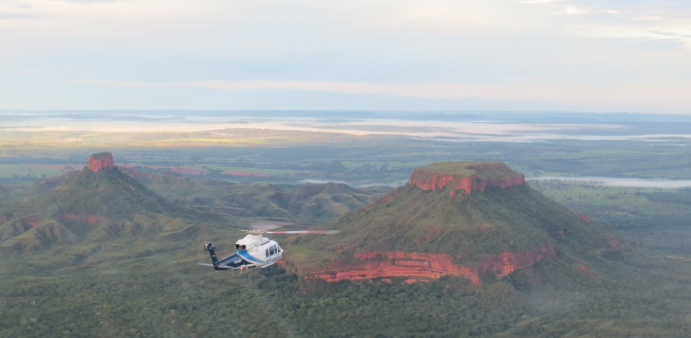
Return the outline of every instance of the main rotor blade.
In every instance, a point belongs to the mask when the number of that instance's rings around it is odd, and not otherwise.
[[[340,232],[339,230],[297,230],[295,231],[267,231],[264,233],[273,234],[324,234],[329,235],[336,234]]]
[[[271,234],[320,234],[331,235],[336,234],[340,232],[340,230],[304,230],[282,231],[266,231],[258,229],[248,230],[244,229],[230,228],[221,228],[227,230],[232,230],[244,232],[249,233],[260,234],[264,233]]]
[[[234,230],[238,231],[247,232],[254,231],[252,230],[241,229],[233,228],[227,228],[224,227],[220,229],[229,230]]]

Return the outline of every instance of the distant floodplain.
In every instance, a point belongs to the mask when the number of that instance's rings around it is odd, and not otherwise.
[[[574,177],[552,176],[542,176],[540,177],[535,177],[527,178],[528,181],[554,181],[575,182],[584,184],[609,186],[618,187],[654,188],[671,189],[691,188],[691,180],[678,180],[658,179],[636,178],[623,178],[601,177]]]

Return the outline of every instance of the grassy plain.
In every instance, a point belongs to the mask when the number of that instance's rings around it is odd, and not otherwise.
[[[531,181],[530,185],[561,204],[576,212],[584,214],[600,224],[607,224],[621,234],[637,242],[641,247],[658,250],[665,254],[672,254],[691,255],[691,193],[687,190],[649,188],[615,187],[578,183],[559,181]]]
[[[502,161],[529,176],[548,174],[565,174],[590,176],[691,178],[691,140],[682,138],[659,142],[640,140],[583,140],[557,139],[535,142],[494,142],[441,140],[432,137],[418,138],[396,135],[354,135],[332,132],[235,128],[188,132],[116,132],[31,130],[27,129],[7,129],[0,133],[0,165],[85,163],[84,154],[105,151],[113,151],[117,163],[137,163],[157,166],[203,168],[224,171],[245,171],[272,175],[271,182],[293,183],[302,179],[320,179],[344,181],[354,184],[401,184],[414,167],[420,167],[436,162],[465,160]],[[4,167],[0,173],[0,178],[51,176],[58,172],[32,172],[15,167]],[[579,130],[585,132],[616,135],[625,131],[637,131],[636,126],[631,125],[627,128]],[[669,123],[658,128],[678,128],[679,124]],[[226,177],[230,180],[252,180],[252,178]]]

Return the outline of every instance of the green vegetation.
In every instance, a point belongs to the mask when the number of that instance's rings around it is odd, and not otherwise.
[[[527,176],[554,175],[570,175],[624,177],[652,177],[678,179],[691,178],[691,148],[688,140],[681,139],[668,142],[555,140],[531,143],[485,142],[454,142],[408,138],[397,136],[356,136],[333,133],[250,129],[236,128],[189,133],[181,132],[151,133],[111,133],[52,131],[33,132],[8,130],[0,135],[0,182],[13,183],[59,174],[66,166],[80,169],[86,163],[85,154],[109,150],[114,152],[116,164],[141,165],[154,166],[159,171],[177,168],[207,169],[202,176],[219,181],[283,183],[295,183],[302,180],[318,180],[347,182],[352,185],[401,185],[405,183],[413,169],[438,162],[455,161],[503,161]],[[223,171],[263,174],[270,177],[223,175]],[[228,140],[224,143],[187,141],[187,140]],[[628,127],[606,131],[615,134],[632,129]],[[659,128],[682,128],[674,124],[668,124]]]
[[[66,176],[62,184],[39,195],[15,204],[0,207],[0,247],[20,252],[45,250],[50,247],[80,243],[99,243],[106,242],[113,237],[118,238],[124,237],[134,241],[138,239],[143,241],[155,239],[167,240],[179,237],[188,237],[198,230],[197,223],[219,226],[239,223],[236,219],[202,212],[171,203],[147,188],[132,177],[115,169],[93,172],[87,169]],[[65,256],[47,259],[64,259]]]
[[[155,173],[137,172],[136,177],[147,187],[178,204],[206,212],[247,218],[289,222],[314,225],[342,215],[349,211],[362,207],[373,202],[391,189],[386,187],[376,187],[363,190],[354,189],[346,185],[335,183],[291,185],[282,185],[259,183],[232,183],[209,180],[193,179],[170,173]]]
[[[7,337],[146,337],[157,336],[202,337],[206,336],[263,337],[274,335],[302,337],[543,337],[588,335],[598,337],[688,337],[689,293],[680,293],[688,286],[670,274],[653,284],[650,279],[634,280],[629,283],[650,288],[644,293],[631,292],[631,287],[592,292],[546,291],[527,293],[517,291],[509,280],[478,289],[462,279],[446,277],[430,283],[368,283],[304,284],[277,267],[250,273],[228,273],[209,271],[193,266],[194,259],[170,252],[129,260],[107,260],[97,264],[82,264],[56,271],[37,270],[17,265],[14,275],[0,274],[0,295],[3,302],[3,314],[0,318],[0,335]],[[183,252],[195,251],[184,247]]]
[[[684,255],[691,255],[691,233],[689,229],[691,222],[690,193],[682,190],[622,187],[612,187],[560,181],[533,181],[528,183],[561,204],[576,212],[584,214],[601,224],[609,225],[619,233],[636,242],[643,247],[662,251],[667,254]]]
[[[284,185],[304,180],[342,181],[357,185],[405,184],[413,169],[435,162],[464,160],[505,161],[528,176],[540,175],[691,178],[691,148],[684,138],[672,142],[555,140],[536,143],[462,142],[412,139],[395,136],[355,136],[326,133],[240,129],[201,132],[123,133],[56,131],[31,132],[4,130],[0,135],[0,198],[0,269],[0,337],[195,337],[210,336],[257,337],[275,336],[316,337],[688,337],[691,320],[691,240],[688,192],[635,188],[615,188],[551,182],[531,182],[532,188],[488,189],[487,194],[453,199],[443,192],[411,192],[402,203],[382,202],[363,208],[387,190],[359,191],[338,184],[300,187]],[[309,283],[276,267],[249,273],[222,273],[194,265],[210,260],[200,245],[213,240],[220,254],[228,254],[241,233],[219,228],[247,226],[251,219],[269,219],[315,225],[359,207],[358,211],[321,226],[355,231],[328,238],[275,237],[292,259],[308,264],[333,259],[337,245],[344,244],[356,250],[388,248],[420,252],[451,252],[459,264],[477,263],[479,256],[551,243],[557,244],[557,256],[497,281],[489,278],[481,288],[461,278],[446,277],[427,283],[406,284],[402,280],[363,282]],[[139,173],[136,180],[105,171],[94,176],[49,178],[73,167],[81,171],[89,153],[113,150],[116,164],[128,163],[152,166],[141,170],[164,171],[179,167],[207,170],[201,180],[174,173]],[[585,224],[567,210],[549,201],[537,191],[594,220],[598,224]],[[603,249],[624,234],[622,251]],[[223,171],[266,174],[270,177],[222,175]],[[90,224],[89,213],[107,215]],[[82,215],[71,219],[59,217],[67,212]],[[549,232],[566,228],[565,236]],[[87,195],[88,191],[102,193],[102,197]]]
[[[602,226],[584,222],[567,209],[525,185],[506,188],[488,187],[485,192],[475,192],[469,196],[465,194],[451,198],[444,190],[424,191],[411,184],[398,189],[381,201],[347,214],[340,218],[316,227],[323,229],[338,229],[341,233],[332,236],[300,238],[288,242],[287,250],[298,253],[295,257],[289,253],[288,261],[297,265],[299,271],[309,271],[333,259],[346,260],[354,252],[387,251],[399,251],[447,254],[454,258],[457,264],[467,266],[480,266],[486,257],[507,252],[523,252],[555,245],[558,259],[564,261],[558,272],[579,281],[581,277],[573,274],[573,265],[582,264],[606,277],[609,271],[620,269],[612,259],[621,256],[627,247],[612,248],[612,243],[617,240],[616,235]],[[302,250],[308,250],[309,254],[299,254]],[[314,253],[315,249],[325,253]]]
[[[7,180],[12,179],[15,181],[33,181],[39,178],[50,176],[54,176],[59,175],[63,171],[46,169],[36,168],[32,168],[22,165],[6,164],[4,165],[0,165],[0,178]]]

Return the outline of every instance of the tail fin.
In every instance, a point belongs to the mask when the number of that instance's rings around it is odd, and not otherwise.
[[[214,268],[218,267],[218,260],[215,251],[215,247],[211,242],[204,244],[204,249],[208,251],[209,251]]]

